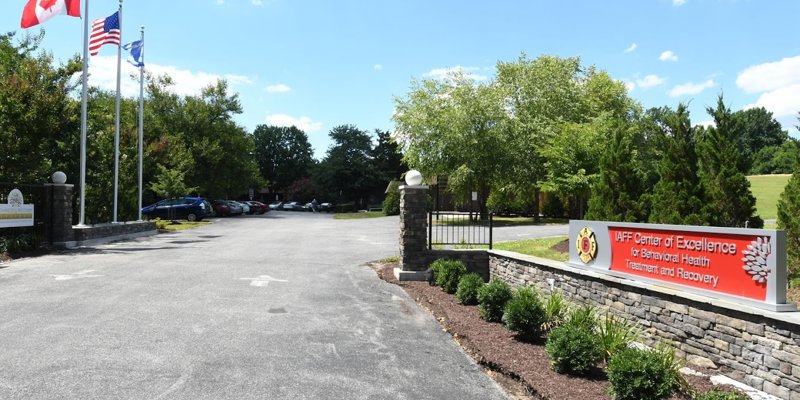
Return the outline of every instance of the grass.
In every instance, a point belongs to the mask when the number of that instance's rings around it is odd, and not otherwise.
[[[493,248],[497,250],[502,250],[515,252],[549,259],[559,261],[566,261],[568,258],[568,253],[562,253],[551,249],[551,247],[568,238],[563,236],[539,239],[534,239],[506,242],[502,242],[494,244]]]
[[[757,214],[763,219],[768,220],[777,218],[777,203],[780,195],[783,191],[791,175],[756,175],[747,177],[751,185],[751,192],[756,198],[756,202]]]
[[[370,212],[346,213],[338,213],[334,215],[333,219],[345,220],[360,219],[378,218],[386,216],[381,212],[374,211]]]
[[[197,228],[211,224],[211,222],[197,221],[193,222],[187,221],[176,221],[177,223],[169,223],[163,228],[166,230],[177,231]]]
[[[554,224],[564,224],[568,223],[568,219],[542,218],[539,223],[535,223],[532,217],[505,217],[495,216],[493,219],[493,226],[496,227],[523,226],[534,226]],[[461,225],[468,225],[472,223],[468,220],[464,219],[462,220],[442,220],[438,221],[434,220],[434,224]],[[488,220],[486,222],[488,226]]]

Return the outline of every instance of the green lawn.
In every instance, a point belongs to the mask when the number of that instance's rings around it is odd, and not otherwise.
[[[191,229],[211,224],[211,222],[203,222],[177,221],[173,221],[178,223],[172,223],[168,221],[167,222],[166,226],[162,229],[175,231]]]
[[[505,217],[495,216],[493,219],[493,226],[496,227],[519,226],[532,226],[537,225],[560,224],[564,224],[568,223],[568,219],[542,218],[538,224],[534,222],[533,217]],[[449,220],[441,222],[434,220],[434,224],[461,225],[469,225],[472,223],[467,219],[462,219],[460,220]]]
[[[754,176],[748,176],[751,186],[751,190],[757,201],[756,206],[758,215],[765,220],[777,218],[777,202],[787,183],[791,175],[758,175]]]
[[[347,219],[360,219],[375,218],[386,217],[382,212],[374,211],[372,212],[345,213],[339,213],[335,214],[333,218],[342,220]]]
[[[558,261],[566,261],[568,258],[568,253],[562,253],[551,249],[552,246],[568,238],[561,235],[561,237],[556,237],[540,239],[535,239],[495,243],[492,247],[497,250],[503,250],[550,259]]]

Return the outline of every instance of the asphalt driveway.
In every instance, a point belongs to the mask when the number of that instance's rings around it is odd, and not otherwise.
[[[472,360],[462,352],[427,312],[421,309],[401,289],[382,281],[361,263],[398,254],[398,219],[334,220],[327,214],[272,212],[264,216],[227,219],[199,229],[13,262],[0,269],[0,399],[501,399],[505,396]]]

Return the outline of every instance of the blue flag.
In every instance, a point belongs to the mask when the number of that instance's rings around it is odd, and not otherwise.
[[[137,67],[144,67],[144,54],[143,47],[144,45],[142,40],[138,40],[123,46],[123,49],[130,51],[128,62],[133,65]]]

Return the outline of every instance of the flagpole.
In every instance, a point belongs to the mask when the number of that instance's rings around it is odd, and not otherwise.
[[[139,111],[139,135],[138,139],[139,161],[139,177],[138,200],[138,221],[142,221],[142,206],[143,170],[143,134],[144,112],[144,101],[143,97],[144,91],[144,52],[142,48],[139,61],[140,65],[140,88]],[[144,33],[145,27],[141,25],[141,44],[144,45]]]
[[[118,211],[118,189],[119,167],[119,152],[120,130],[120,124],[121,70],[121,62],[122,46],[120,42],[118,46],[117,73],[116,114],[115,124],[114,157],[114,188],[113,211],[113,216],[112,223],[117,223]],[[119,9],[118,13],[120,33],[120,39],[122,36],[122,10],[123,0],[119,0]]]
[[[80,153],[80,186],[79,227],[85,226],[85,207],[86,177],[86,153],[87,131],[87,96],[88,76],[89,18],[89,0],[84,0],[84,33],[83,56],[82,94],[81,113],[81,130]]]

